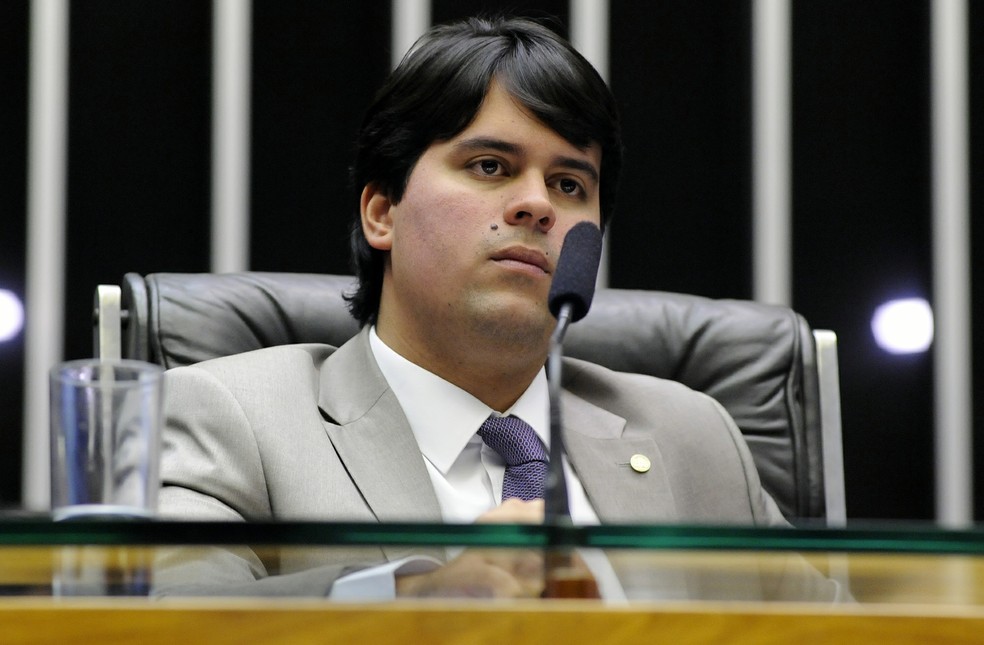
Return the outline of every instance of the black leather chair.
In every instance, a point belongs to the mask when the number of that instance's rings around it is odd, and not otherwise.
[[[789,308],[736,300],[717,300],[666,292],[599,289],[588,317],[569,328],[564,353],[620,370],[671,379],[714,397],[730,412],[746,438],[766,489],[773,495],[785,515],[793,521],[824,518],[830,526],[843,524],[845,515],[836,342],[832,332],[812,332],[805,320]],[[356,321],[349,316],[341,294],[353,284],[352,276],[251,272],[234,274],[126,274],[122,287],[99,286],[96,296],[96,355],[109,359],[119,357],[146,360],[170,368],[221,356],[282,344],[316,342],[340,345],[359,331]]]

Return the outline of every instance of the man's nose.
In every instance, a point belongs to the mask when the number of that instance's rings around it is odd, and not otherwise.
[[[505,214],[505,219],[508,224],[515,225],[525,225],[533,227],[543,232],[549,231],[554,225],[556,217],[546,184],[541,177],[529,177],[515,184],[515,192],[510,201]]]

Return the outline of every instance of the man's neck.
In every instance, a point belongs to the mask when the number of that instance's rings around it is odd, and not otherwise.
[[[511,407],[527,389],[545,363],[546,352],[532,353],[527,349],[504,346],[492,346],[488,343],[458,343],[462,347],[457,347],[454,338],[443,338],[439,351],[433,351],[434,344],[411,342],[392,332],[384,325],[376,324],[377,335],[388,347],[408,360],[464,390],[494,410],[503,412]]]

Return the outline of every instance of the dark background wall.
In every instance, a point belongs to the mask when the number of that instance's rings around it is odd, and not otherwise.
[[[27,62],[28,56],[28,0],[0,3],[0,289],[10,290],[23,299],[25,285],[27,100],[28,90]],[[22,335],[0,344],[0,434],[0,506],[16,502],[20,497],[21,429],[23,391],[24,351]]]
[[[891,296],[918,295],[932,299],[930,219],[929,8],[928,0],[819,0],[793,3],[793,303],[814,325],[839,332],[849,516],[926,519],[933,516],[932,449],[932,354],[893,358],[875,348],[868,325],[875,306]],[[118,282],[125,271],[208,271],[211,66],[211,3],[194,0],[98,0],[71,3],[66,359],[91,356],[90,301],[95,284]],[[627,160],[611,235],[611,286],[682,291],[717,297],[751,298],[751,0],[711,3],[670,0],[641,3],[612,0],[610,81],[623,110]],[[354,204],[346,185],[351,141],[360,113],[389,68],[390,2],[355,0],[253,0],[251,267],[260,270],[348,272],[346,233]],[[0,286],[24,295],[28,0],[8,0],[0,7]],[[23,354],[21,337],[0,345],[0,504],[19,501]],[[984,9],[970,2],[972,135],[981,131],[982,93]],[[518,3],[434,0],[433,19],[443,21]],[[563,34],[570,19],[565,0],[522,3],[524,14],[555,16]],[[972,142],[972,176],[980,176],[984,150],[977,135]],[[975,180],[972,210],[980,214],[980,180]],[[984,234],[974,227],[972,243],[982,249]],[[978,450],[978,471],[984,474],[984,451]],[[975,310],[984,297],[976,280]]]
[[[932,517],[934,511],[932,354],[890,355],[875,346],[870,329],[871,314],[880,303],[896,297],[920,296],[932,301],[931,284],[930,46],[929,3],[923,2],[829,0],[793,3],[793,119],[794,305],[815,325],[836,329],[840,339],[842,408],[850,411],[845,424],[845,468],[849,475],[849,512],[867,517]]]

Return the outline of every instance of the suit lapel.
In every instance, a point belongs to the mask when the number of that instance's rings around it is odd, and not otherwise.
[[[441,510],[415,438],[398,402],[380,373],[369,348],[367,332],[363,330],[357,337],[337,350],[322,367],[319,405],[328,419],[325,423],[326,431],[347,471],[379,522],[442,522]],[[402,557],[408,548],[384,549],[389,557]]]
[[[675,503],[658,446],[652,438],[623,438],[625,420],[565,391],[562,398],[564,434],[569,460],[584,488],[586,494],[600,520],[605,523],[653,523],[673,520],[677,516]],[[637,454],[646,456],[651,464],[648,471],[641,473],[630,467],[630,459]]]

